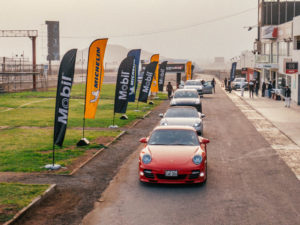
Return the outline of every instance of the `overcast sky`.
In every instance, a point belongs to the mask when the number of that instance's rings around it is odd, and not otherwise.
[[[256,28],[249,32],[242,27],[257,24],[257,0],[133,0],[5,0],[1,0],[0,30],[35,29],[39,30],[38,45],[38,62],[46,59],[46,26],[44,25],[46,20],[60,21],[60,52],[62,56],[68,49],[75,48],[82,49],[87,47],[94,38],[109,37],[109,44],[119,44],[129,48],[141,48],[148,51],[162,54],[167,57],[186,59],[197,61],[211,59],[215,56],[223,56],[228,59],[239,54],[242,50],[252,49],[257,32]],[[12,56],[24,52],[25,57],[31,57],[31,43],[29,38],[0,38],[0,56]],[[220,20],[213,22],[208,22],[216,19]],[[153,32],[156,34],[145,35]]]

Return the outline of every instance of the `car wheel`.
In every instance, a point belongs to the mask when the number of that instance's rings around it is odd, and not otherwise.
[[[199,108],[201,113],[202,113],[202,103],[201,103]]]

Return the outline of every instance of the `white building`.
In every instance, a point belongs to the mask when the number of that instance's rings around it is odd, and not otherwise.
[[[286,62],[295,62],[300,63],[300,16],[298,16],[293,18],[293,20],[279,25],[272,25],[262,26],[260,34],[261,46],[261,54],[256,55],[255,64],[256,69],[260,70],[261,74],[260,78],[261,84],[264,80],[267,83],[272,82],[273,88],[280,89],[281,94],[284,94],[286,85],[290,86],[292,93],[292,100],[300,105],[300,85],[299,72],[295,73],[291,73],[286,70]]]

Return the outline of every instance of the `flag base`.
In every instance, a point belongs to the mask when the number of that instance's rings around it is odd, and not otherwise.
[[[122,120],[128,120],[128,116],[124,114],[125,115],[123,115],[119,118]]]
[[[57,170],[61,168],[61,165],[56,164],[52,165],[54,164],[49,164],[45,165],[45,168],[49,170]]]
[[[88,143],[90,143],[88,139],[84,138],[82,138],[77,144],[77,146],[86,146],[90,144]]]
[[[114,128],[118,128],[118,125],[110,125],[109,128],[116,129]]]

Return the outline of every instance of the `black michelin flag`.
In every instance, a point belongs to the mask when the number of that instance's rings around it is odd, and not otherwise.
[[[139,102],[143,102],[147,103],[147,101],[153,78],[158,62],[156,61],[154,61],[147,65],[145,69],[141,86],[140,91],[139,97],[138,100]]]
[[[159,87],[159,91],[161,91],[162,93],[163,89],[165,80],[165,76],[166,72],[167,61],[162,62],[159,66],[159,77],[158,81]]]
[[[130,88],[130,84],[131,78],[134,74],[135,73],[133,63],[134,65],[134,57],[132,56],[127,56],[121,63],[119,67],[118,72],[116,87],[115,96],[114,113],[126,113],[128,102]]]
[[[54,135],[54,140],[53,144],[55,145],[62,146],[64,139],[68,120],[69,102],[71,90],[74,74],[74,70],[76,58],[77,49],[71,49],[64,55],[60,65],[58,77],[55,112]]]

